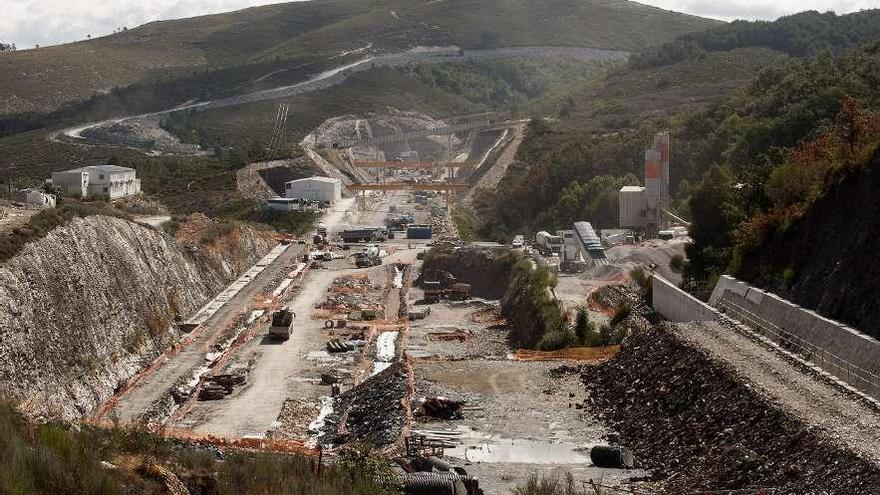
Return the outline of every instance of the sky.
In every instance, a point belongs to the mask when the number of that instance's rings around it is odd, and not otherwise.
[[[43,46],[85,39],[87,35],[97,36],[109,34],[124,26],[131,28],[152,21],[216,13],[278,2],[254,0],[0,0],[0,42],[14,43],[20,48],[31,48],[38,44]],[[832,11],[846,13],[869,8],[880,8],[880,0],[639,0],[644,3],[671,10],[726,20],[741,18],[773,20],[781,16],[807,10]]]

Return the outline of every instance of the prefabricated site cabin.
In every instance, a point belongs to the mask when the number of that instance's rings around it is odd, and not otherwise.
[[[61,188],[67,196],[85,198],[103,195],[115,199],[139,194],[141,185],[134,169],[112,165],[100,165],[83,167],[60,172],[53,172],[51,179],[53,185]]]
[[[342,187],[341,180],[335,178],[314,176],[309,178],[294,180],[285,183],[284,194],[285,198],[303,198],[315,201],[328,202],[332,203],[341,199],[342,195]]]

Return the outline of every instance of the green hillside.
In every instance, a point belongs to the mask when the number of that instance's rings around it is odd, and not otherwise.
[[[200,71],[256,65],[259,75],[327,59],[343,52],[368,47],[369,51],[396,51],[422,45],[457,45],[467,48],[528,45],[577,46],[629,50],[666,41],[683,34],[719,24],[715,21],[669,12],[631,2],[599,0],[550,0],[538,3],[525,0],[450,0],[439,2],[392,0],[377,2],[362,0],[315,0],[252,8],[236,12],[170,21],[156,22],[109,36],[83,42],[12,53],[0,53],[0,115],[27,112],[44,113],[136,82],[174,79]]]
[[[846,95],[857,98],[870,109],[878,107],[877,45],[869,41],[880,36],[880,10],[842,16],[809,12],[772,22],[739,23],[684,37],[671,43],[637,53],[628,66],[577,92],[555,121],[533,123],[516,159],[499,189],[482,195],[475,206],[481,220],[480,233],[485,238],[506,238],[517,233],[564,227],[576,218],[586,218],[603,228],[617,226],[616,190],[622,183],[635,184],[641,177],[643,150],[656,130],[669,129],[672,135],[671,191],[676,195],[673,207],[681,214],[692,214],[693,197],[702,185],[710,188],[724,176],[729,184],[747,184],[736,193],[735,207],[722,208],[718,202],[705,209],[709,223],[722,211],[729,215],[720,227],[712,224],[690,253],[692,279],[703,281],[726,268],[732,259],[735,232],[741,220],[771,204],[763,183],[784,160],[785,149],[813,136],[833,119]],[[728,175],[716,174],[706,182],[702,176],[714,164],[724,165]],[[755,33],[773,32],[776,38],[758,37]],[[703,47],[681,54],[681,46]],[[819,26],[810,37],[804,26]],[[703,40],[690,46],[686,40]],[[818,51],[813,57],[797,58]],[[737,40],[729,45],[719,40]]]

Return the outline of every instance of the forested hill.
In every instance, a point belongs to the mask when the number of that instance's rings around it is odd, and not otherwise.
[[[399,51],[418,46],[457,45],[467,49],[507,46],[580,46],[631,51],[716,25],[721,22],[667,11],[627,1],[593,0],[450,0],[439,2],[404,0],[312,0],[251,8],[236,12],[178,20],[156,22],[108,36],[71,44],[0,54],[0,115],[27,112],[45,113],[101,93],[143,81],[170,80],[191,75],[195,72],[231,70],[238,84],[246,83],[251,73],[254,78],[306,64],[319,72],[329,57],[337,65],[372,52]]]
[[[827,50],[837,52],[880,37],[880,10],[875,9],[839,16],[832,12],[822,13],[811,11],[781,18],[773,22],[761,21],[754,22],[738,21],[704,31],[685,34],[669,42],[637,52],[632,57],[630,63],[633,68],[646,68],[672,64],[697,57],[709,52],[730,51],[739,48],[764,48],[779,51],[795,57],[811,56]]]
[[[772,176],[776,184],[805,185],[821,191],[821,180],[793,175],[795,169],[783,167],[788,159],[788,150],[819,135],[834,122],[849,97],[867,111],[880,108],[880,42],[869,42],[838,52],[824,51],[814,56],[795,58],[782,52],[754,46],[696,53],[680,62],[651,68],[630,67],[616,72],[572,98],[557,119],[532,123],[508,176],[497,190],[485,193],[474,206],[480,220],[478,230],[483,237],[504,239],[514,234],[564,228],[576,219],[588,220],[602,228],[617,226],[617,191],[622,184],[638,184],[641,177],[643,150],[656,130],[669,129],[672,135],[672,176],[673,209],[695,221],[687,278],[692,287],[710,283],[717,274],[737,268],[734,254],[743,241],[742,222],[779,208],[793,208],[791,200],[779,199],[780,191],[766,188]],[[876,20],[880,13],[874,11],[839,17],[828,24],[846,32],[816,31],[820,39],[847,39],[854,43],[852,24]],[[809,13],[777,21],[784,26],[794,18],[835,19],[827,14]],[[791,195],[814,197],[813,193],[798,192]]]

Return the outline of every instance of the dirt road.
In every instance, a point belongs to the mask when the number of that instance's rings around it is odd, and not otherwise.
[[[198,331],[199,335],[185,347],[183,351],[173,357],[158,369],[148,375],[133,388],[120,398],[113,413],[122,421],[135,421],[153,404],[164,396],[168,395],[172,386],[181,378],[191,376],[192,370],[203,364],[210,346],[248,306],[254,299],[256,295],[264,291],[267,284],[284,273],[290,270],[291,264],[297,261],[303,252],[302,246],[291,246],[268,266],[237,294],[211,316]]]
[[[243,353],[255,350],[258,357],[248,379],[249,385],[240,393],[220,401],[200,402],[193,413],[204,420],[193,429],[199,432],[238,437],[257,434],[267,431],[275,420],[286,398],[299,395],[297,391],[308,353],[322,347],[325,341],[319,330],[323,321],[311,320],[314,304],[321,300],[335,277],[342,273],[328,270],[315,270],[310,273],[302,285],[302,291],[286,305],[298,316],[294,322],[294,329],[290,339],[286,341],[279,341],[266,338],[256,338]]]
[[[516,152],[523,139],[523,126],[518,126],[511,129],[515,134],[511,141],[506,144],[502,152],[495,161],[490,168],[468,193],[465,199],[465,203],[470,203],[476,190],[481,188],[492,189],[498,185],[506,173],[509,166],[513,163]]]
[[[723,361],[730,364],[749,382],[784,410],[789,412],[825,434],[829,439],[845,448],[852,448],[875,462],[880,462],[880,413],[854,400],[847,394],[810,374],[799,369],[779,353],[727,327],[715,323],[678,325],[681,335]]]

